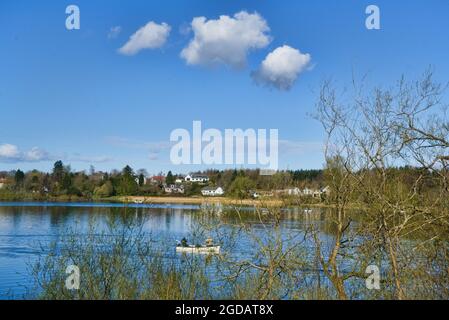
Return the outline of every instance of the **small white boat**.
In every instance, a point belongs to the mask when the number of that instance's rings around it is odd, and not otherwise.
[[[184,246],[178,245],[176,248],[176,252],[187,253],[207,254],[219,254],[220,250],[220,246],[196,246],[192,245]]]

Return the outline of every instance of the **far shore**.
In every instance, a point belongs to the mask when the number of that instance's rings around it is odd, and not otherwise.
[[[265,200],[247,199],[235,199],[223,197],[171,197],[149,196],[124,196],[116,198],[121,202],[139,202],[143,201],[143,203],[161,203],[184,204],[213,204],[236,205],[262,205],[279,206],[283,204],[282,200],[276,199]]]
[[[140,202],[149,204],[153,203],[158,204],[162,203],[181,204],[213,204],[232,205],[255,206],[268,206],[272,207],[293,206],[323,207],[328,207],[328,205],[321,203],[310,204],[304,203],[294,203],[280,199],[236,199],[224,197],[172,197],[150,196],[122,196],[120,197],[114,197],[114,200],[121,202],[129,203]]]
[[[240,199],[225,197],[213,197],[191,196],[181,197],[183,196],[115,196],[103,198],[93,198],[91,199],[71,196],[67,197],[62,197],[41,198],[25,197],[16,197],[0,198],[0,202],[21,202],[25,201],[30,202],[53,202],[57,203],[64,202],[104,202],[127,203],[162,204],[194,204],[198,205],[205,204],[218,204],[230,206],[243,206],[266,207],[299,207],[322,208],[328,208],[333,207],[331,204],[319,202],[311,203],[303,202],[298,199],[290,198],[283,199],[279,198]],[[362,209],[363,206],[353,204],[348,206],[352,209]]]

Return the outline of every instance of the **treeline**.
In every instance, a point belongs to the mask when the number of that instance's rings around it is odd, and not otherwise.
[[[48,173],[34,170],[25,173],[20,169],[15,171],[7,172],[0,172],[0,179],[4,180],[4,185],[0,192],[0,199],[41,199],[45,198],[74,199],[83,199],[104,198],[116,195],[135,195],[143,193],[150,193],[157,190],[152,190],[150,186],[145,185],[145,173],[141,170],[136,172],[128,165],[120,171],[104,172],[96,171],[92,166],[87,174],[87,171],[73,172],[69,166],[64,165],[62,161],[57,161],[54,165],[52,172]]]
[[[128,165],[120,171],[116,170],[109,172],[96,171],[92,166],[89,171],[72,172],[70,166],[64,165],[62,161],[57,161],[50,173],[34,170],[27,172],[20,170],[5,172],[0,172],[0,182],[3,181],[3,186],[0,190],[0,199],[5,200],[39,199],[58,198],[64,200],[73,200],[103,198],[118,196],[161,196],[165,194],[164,185],[174,184],[176,179],[184,177],[169,171],[164,181],[151,180],[146,170],[142,169],[136,171]],[[279,171],[272,175],[261,175],[259,169],[250,169],[208,170],[197,173],[209,176],[209,186],[221,186],[228,196],[243,198],[250,196],[249,190],[266,191],[271,191],[297,187],[301,189],[308,188],[317,190],[327,185],[326,176],[326,170],[291,170]],[[396,177],[409,187],[416,182],[416,178],[423,175],[423,169],[407,166],[389,168],[390,176]],[[185,189],[184,196],[200,195],[204,184],[189,183],[184,185]],[[421,179],[422,183],[418,184],[419,193],[428,192],[437,188],[432,182],[430,172],[428,179]],[[359,200],[364,194],[357,194],[355,201]]]
[[[96,171],[92,166],[88,172],[84,171],[75,172],[61,161],[56,161],[50,173],[34,170],[26,172],[20,170],[0,172],[0,178],[4,185],[0,190],[0,199],[6,200],[19,199],[37,199],[57,197],[63,199],[83,199],[105,198],[115,196],[137,196],[164,195],[164,185],[174,184],[177,178],[184,178],[181,174],[173,174],[170,170],[165,177],[165,181],[152,180],[144,169],[135,170],[129,166],[124,167],[121,171],[115,170],[108,172]],[[246,196],[249,190],[274,190],[292,187],[321,187],[323,183],[323,170],[290,170],[277,172],[273,175],[268,176],[260,175],[259,169],[231,170],[209,170],[197,173],[207,175],[210,179],[208,186],[222,186],[228,195],[234,195],[242,197]],[[190,183],[185,185],[185,196],[200,195],[203,184]]]

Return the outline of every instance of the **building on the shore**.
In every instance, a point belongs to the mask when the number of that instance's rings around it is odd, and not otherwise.
[[[297,187],[293,188],[290,188],[285,190],[288,195],[301,195],[302,193],[301,189],[300,189]]]
[[[256,199],[260,197],[260,195],[257,191],[253,190],[250,190],[249,193],[252,198]]]
[[[202,189],[201,192],[203,196],[219,196],[224,195],[224,190],[220,187],[206,187]]]
[[[207,175],[191,174],[192,175],[188,174],[184,179],[184,181],[189,182],[203,183],[207,183],[209,181],[209,177]]]
[[[330,190],[331,191],[329,186],[327,186],[325,187],[320,189],[320,196],[328,196],[330,194]]]
[[[7,183],[7,179],[5,178],[0,178],[0,189],[1,189],[6,186]]]
[[[302,195],[307,196],[313,196],[315,192],[318,192],[318,190],[314,190],[306,187],[306,189],[305,187],[302,191]]]
[[[181,184],[185,181],[184,178],[185,177],[177,177],[175,181],[176,184]]]
[[[170,184],[172,185],[167,185],[164,187],[164,191],[167,193],[174,194],[184,194],[184,186],[182,185]]]
[[[152,184],[161,185],[165,183],[165,176],[161,175],[155,175],[157,176],[153,176],[148,180],[146,181],[148,181]]]
[[[326,187],[318,189],[313,189],[306,187],[302,189],[301,189],[297,187],[284,189],[282,190],[275,190],[275,194],[280,194],[298,196],[306,196],[310,197],[319,198],[323,196],[324,195],[328,195],[330,191],[330,187],[326,185]]]
[[[135,181],[138,185],[140,181],[140,180],[139,176],[138,175],[135,179]],[[143,179],[143,183],[144,185],[147,184],[147,179],[144,175]]]

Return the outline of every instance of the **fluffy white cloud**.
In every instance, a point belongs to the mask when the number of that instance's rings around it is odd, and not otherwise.
[[[289,46],[285,45],[277,48],[275,50],[268,54],[266,58],[262,61],[260,68],[256,71],[252,73],[254,80],[259,84],[271,86],[281,90],[289,90],[297,79],[300,73],[304,71],[308,66],[310,64],[311,58],[310,54],[303,54],[298,50]]]
[[[120,26],[113,26],[115,27],[111,27],[109,33],[108,32],[108,37],[109,39],[113,39],[117,37],[120,33],[122,29],[122,27]]]
[[[265,48],[269,43],[271,38],[266,34],[270,29],[265,20],[257,13],[250,14],[245,11],[241,11],[232,17],[224,15],[215,20],[208,20],[204,17],[195,17],[190,25],[195,36],[187,46],[182,50],[181,55],[189,65],[207,65],[226,64],[236,68],[243,67],[246,63],[246,59],[249,49]]]
[[[0,145],[0,159],[16,159],[20,157],[20,152],[17,146],[9,144],[4,144]]]
[[[165,43],[168,37],[171,30],[171,28],[167,23],[158,24],[150,20],[146,25],[142,27],[133,34],[130,38],[126,44],[119,49],[119,53],[126,55],[135,55],[140,51],[144,49],[151,49],[158,48],[162,47]]]
[[[0,161],[15,162],[30,162],[39,161],[50,160],[50,155],[46,151],[36,147],[33,148],[27,152],[21,152],[17,146],[9,144],[2,144],[0,147]]]

